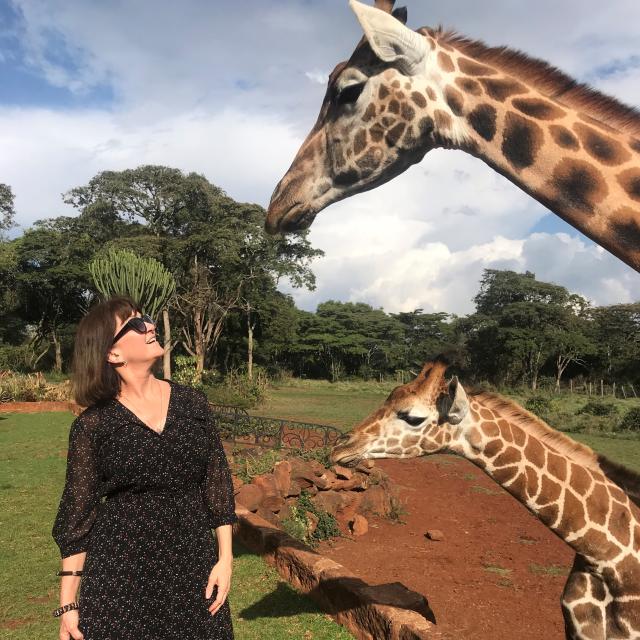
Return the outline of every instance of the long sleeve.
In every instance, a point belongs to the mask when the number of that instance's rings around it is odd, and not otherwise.
[[[94,440],[97,415],[91,411],[87,416],[87,410],[75,419],[70,429],[65,483],[52,531],[52,535],[60,550],[61,557],[64,558],[87,550],[88,535],[97,516],[99,501],[98,487],[99,483]]]
[[[235,504],[234,493],[230,470],[215,421],[207,403],[206,407],[209,436],[209,448],[208,461],[205,476],[201,485],[201,492],[208,511],[211,527],[216,528],[223,525],[235,523],[239,519],[235,513]]]

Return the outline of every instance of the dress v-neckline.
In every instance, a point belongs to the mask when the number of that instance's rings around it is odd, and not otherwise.
[[[174,387],[172,381],[167,379],[162,378],[161,380],[169,383],[169,395],[167,408],[167,412],[165,417],[163,429],[159,431],[153,428],[146,423],[134,412],[116,398],[113,399],[130,414],[134,417],[137,422],[142,425],[148,430],[159,436],[163,435],[168,425],[172,403]]]

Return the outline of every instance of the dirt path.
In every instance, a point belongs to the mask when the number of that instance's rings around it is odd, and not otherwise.
[[[332,543],[322,542],[318,551],[349,568],[372,585],[398,581],[426,597],[435,615],[439,630],[448,638],[507,640],[563,640],[565,636],[560,604],[560,597],[573,556],[572,550],[546,528],[519,503],[475,466],[463,459],[441,455],[411,460],[380,460],[376,462],[399,488],[399,494],[408,512],[400,517],[407,524],[394,524],[383,518],[371,517],[369,533],[355,540],[339,539]],[[430,529],[440,529],[445,539],[437,542],[427,540],[423,534]]]

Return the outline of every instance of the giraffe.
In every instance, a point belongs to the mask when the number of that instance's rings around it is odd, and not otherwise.
[[[448,362],[444,356],[427,363],[413,381],[394,389],[381,407],[342,437],[331,453],[332,463],[355,467],[363,458],[409,458],[441,452],[457,454],[470,460],[509,492],[576,552],[575,560],[564,589],[561,602],[567,637],[573,640],[604,640],[640,638],[640,476],[609,460],[554,429],[512,401],[497,394],[475,390],[466,391],[456,377],[444,380]]]
[[[640,112],[573,80],[551,65],[506,47],[490,47],[452,32],[424,27],[415,32],[406,26],[406,8],[393,9],[394,0],[377,0],[374,7],[350,0],[350,4],[365,33],[349,60],[338,64],[332,71],[318,119],[272,195],[265,224],[268,233],[287,232],[310,227],[317,213],[332,203],[383,184],[418,162],[433,148],[459,149],[481,159],[545,206],[634,269],[640,270]]]

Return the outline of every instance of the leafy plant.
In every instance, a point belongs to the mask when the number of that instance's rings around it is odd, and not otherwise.
[[[640,407],[634,407],[627,412],[619,424],[619,430],[640,431]]]
[[[595,416],[614,416],[618,414],[618,407],[611,403],[598,399],[590,399],[584,406],[577,411],[577,414],[587,414]]]
[[[550,417],[552,409],[552,403],[550,398],[542,395],[534,395],[527,399],[525,404],[525,408],[536,415],[543,420],[548,421]]]
[[[236,466],[237,468],[236,475],[246,483],[250,483],[253,478],[259,475],[271,472],[275,464],[280,458],[279,452],[275,450],[266,450],[263,454],[258,456],[248,453],[240,455],[236,458]]]
[[[307,491],[303,489],[295,505],[292,505],[290,517],[283,519],[282,524],[283,528],[291,535],[313,548],[317,548],[318,541],[342,536],[334,516],[323,509],[316,506],[310,499],[310,495]],[[312,534],[309,534],[309,521],[306,514],[308,512],[312,513],[317,517],[318,521],[317,525]]]
[[[177,382],[181,384],[190,386],[200,390],[204,390],[204,385],[200,380],[197,371],[197,358],[193,356],[180,355],[175,358],[175,370],[173,374],[173,379]]]
[[[298,448],[292,448],[290,451],[290,455],[294,457],[298,457],[306,461],[315,460],[327,468],[331,467],[330,452],[331,454],[331,447],[328,446],[324,447],[318,447],[310,449]]]

